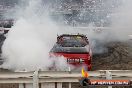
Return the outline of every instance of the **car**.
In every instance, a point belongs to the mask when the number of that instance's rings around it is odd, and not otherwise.
[[[50,55],[53,56],[51,55],[58,56],[62,56],[66,58],[67,63],[76,67],[80,66],[84,66],[88,69],[86,70],[91,70],[92,65],[91,64],[92,57],[92,53],[89,42],[86,36],[87,35],[79,34],[63,34],[57,37],[57,41],[56,43],[50,51]]]

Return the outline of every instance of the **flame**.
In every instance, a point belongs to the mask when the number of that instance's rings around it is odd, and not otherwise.
[[[83,67],[82,69],[82,76],[86,78],[90,77],[89,76],[88,72],[85,71]]]

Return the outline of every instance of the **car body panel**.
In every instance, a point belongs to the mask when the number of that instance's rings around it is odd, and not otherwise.
[[[75,67],[81,65],[79,66],[85,65],[89,71],[90,69],[91,71],[91,64],[92,54],[88,39],[87,38],[85,35],[78,34],[76,35],[71,35],[67,34],[69,35],[63,34],[65,35],[61,35],[57,37],[57,41],[53,48],[51,49],[50,53],[51,57],[52,55],[57,56],[61,56],[65,57],[65,58],[67,61],[67,63],[72,65],[75,66]]]

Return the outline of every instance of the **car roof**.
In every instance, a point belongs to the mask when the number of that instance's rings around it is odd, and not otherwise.
[[[86,37],[86,35],[82,34],[61,34],[63,35],[58,35],[58,37],[71,36],[69,37],[74,36]]]

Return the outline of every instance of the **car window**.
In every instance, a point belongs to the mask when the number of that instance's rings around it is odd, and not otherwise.
[[[83,47],[87,45],[86,41],[81,38],[73,37],[65,39],[61,42],[61,46],[66,47]]]
[[[79,47],[81,48],[73,47],[53,47],[51,51],[51,52],[58,53],[81,53],[79,54],[84,53],[88,53],[89,51],[88,50],[90,49],[86,49],[89,47],[85,48],[87,47]]]

